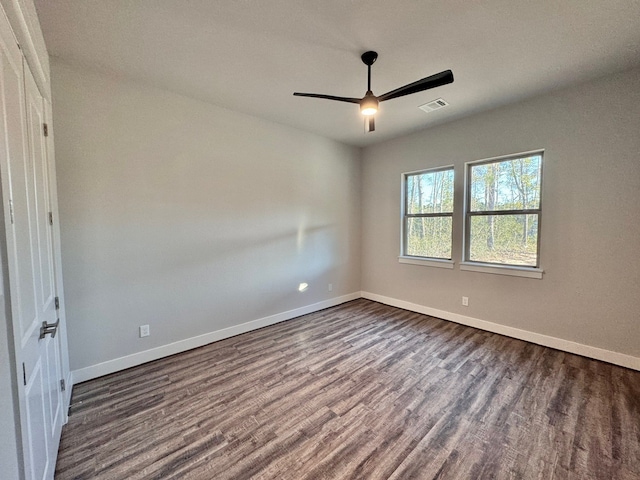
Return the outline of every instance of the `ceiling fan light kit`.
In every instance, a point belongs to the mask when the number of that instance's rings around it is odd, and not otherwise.
[[[368,91],[364,98],[360,101],[360,105],[361,113],[366,116],[374,115],[377,112],[379,103],[378,99],[373,95],[371,91]]]
[[[294,92],[293,96],[301,96],[326,99],[331,100],[359,104],[361,112],[368,119],[366,131],[371,132],[375,130],[374,114],[378,112],[379,102],[419,92],[451,83],[454,81],[452,70],[447,70],[403,86],[379,96],[375,96],[371,89],[371,67],[378,57],[377,51],[367,51],[361,55],[361,59],[368,69],[368,83],[366,95],[360,99],[351,97],[343,97],[320,94]]]

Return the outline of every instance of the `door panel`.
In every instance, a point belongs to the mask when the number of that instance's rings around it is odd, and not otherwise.
[[[49,214],[50,210],[45,138],[43,132],[43,125],[45,124],[43,99],[40,95],[34,80],[31,75],[25,75],[25,84],[30,146],[29,150],[32,163],[30,177],[33,183],[33,196],[34,202],[32,210],[36,221],[36,250],[38,257],[38,266],[39,282],[37,282],[36,290],[38,294],[38,309],[51,323],[55,321],[53,260],[52,231],[49,221]]]
[[[60,354],[60,337],[58,336],[54,339],[48,339],[46,357],[48,364],[48,379],[47,390],[49,393],[49,400],[51,424],[51,429],[50,429],[52,445],[52,450],[55,454],[57,451],[62,428],[65,421],[63,409],[63,397],[60,382],[63,378],[61,373]]]
[[[28,439],[28,451],[25,451],[25,456],[28,460],[26,466],[26,479],[41,480],[47,478],[53,478],[53,472],[49,465],[51,465],[49,442],[48,422],[46,408],[46,402],[43,396],[46,390],[44,382],[42,367],[42,362],[39,360],[35,367],[32,375],[26,387],[27,407],[26,412]]]

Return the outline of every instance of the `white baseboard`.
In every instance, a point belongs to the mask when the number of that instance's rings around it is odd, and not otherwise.
[[[363,291],[360,296],[377,302],[431,316],[487,331],[526,341],[540,345],[591,358],[640,371],[640,358],[579,343],[533,332],[503,325],[458,314],[436,309],[397,299]]]
[[[313,304],[244,323],[194,337],[189,338],[147,350],[111,360],[80,369],[71,372],[73,381],[79,383],[168,356],[206,345],[213,342],[234,336],[297,317],[357,299],[361,297],[360,291],[334,298]]]
[[[70,372],[67,382],[65,401],[65,410],[69,407],[71,391],[74,383],[79,383],[178,353],[202,346],[217,341],[337,305],[359,298],[364,298],[407,310],[431,316],[537,344],[607,362],[635,370],[640,371],[640,358],[579,343],[470,317],[364,291],[354,293],[331,299],[212,332],[104,362]]]

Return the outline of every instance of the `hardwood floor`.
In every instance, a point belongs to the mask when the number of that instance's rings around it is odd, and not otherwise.
[[[358,479],[640,479],[640,373],[619,367],[361,299],[75,386],[69,422],[64,428],[56,471],[56,479]]]

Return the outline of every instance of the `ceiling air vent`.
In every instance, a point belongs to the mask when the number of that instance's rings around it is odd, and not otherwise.
[[[434,100],[423,105],[419,106],[420,109],[428,113],[429,112],[440,109],[448,105],[449,105],[446,101],[441,98],[437,98],[439,99]]]

